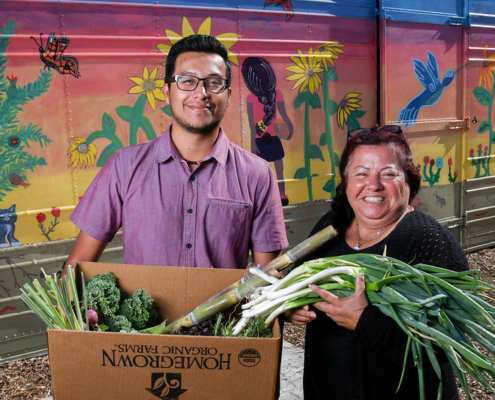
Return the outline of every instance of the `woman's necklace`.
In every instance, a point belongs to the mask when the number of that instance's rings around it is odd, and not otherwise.
[[[358,220],[356,217],[356,225],[357,239],[357,243],[355,247],[354,246],[354,250],[361,250],[360,247],[362,245],[365,243],[370,241],[376,238],[388,228],[391,224],[388,225],[384,227],[378,232],[375,235],[368,239],[363,241],[360,240],[359,229]]]

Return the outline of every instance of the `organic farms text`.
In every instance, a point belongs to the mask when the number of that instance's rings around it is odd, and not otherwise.
[[[170,368],[179,369],[190,369],[194,368],[212,370],[230,370],[231,354],[218,353],[217,349],[213,347],[161,346],[152,345],[148,346],[144,345],[138,345],[118,344],[114,350],[102,350],[103,362],[102,366],[123,367],[150,368],[155,368],[166,369]]]

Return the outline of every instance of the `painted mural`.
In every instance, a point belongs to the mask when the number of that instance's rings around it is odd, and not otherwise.
[[[421,195],[416,202],[419,207],[447,215],[451,199],[444,189],[467,179],[491,176],[489,162],[495,137],[492,110],[495,92],[495,48],[485,45],[480,61],[463,60],[449,40],[457,34],[452,27],[442,28],[410,24],[405,28],[398,23],[390,23],[387,33],[388,54],[394,56],[384,73],[377,60],[376,21],[303,14],[289,1],[261,0],[242,11],[185,9],[170,6],[155,14],[144,7],[129,8],[123,3],[117,11],[93,1],[83,9],[66,2],[63,13],[66,22],[62,29],[59,24],[60,10],[55,6],[32,7],[28,14],[9,9],[3,16],[0,58],[0,248],[72,238],[78,234],[68,217],[99,169],[118,149],[158,137],[171,123],[171,111],[163,95],[164,67],[170,46],[183,37],[196,33],[215,35],[228,49],[233,68],[233,96],[223,124],[230,140],[270,162],[278,181],[283,205],[295,205],[333,198],[338,180],[339,155],[350,131],[378,123],[379,106],[378,75],[382,73],[387,82],[387,91],[383,93],[385,112],[381,123],[400,124],[413,147],[415,160],[424,188],[432,188],[429,200]],[[464,120],[459,111],[462,72],[476,77],[476,86],[469,89],[475,102],[469,121],[468,149],[462,150],[460,131],[431,128],[450,119]],[[434,39],[437,32],[443,40]]]

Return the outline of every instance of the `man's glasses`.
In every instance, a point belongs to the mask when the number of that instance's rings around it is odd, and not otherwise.
[[[391,133],[400,134],[402,133],[402,130],[400,126],[394,125],[386,125],[375,128],[359,128],[348,132],[348,140],[351,138],[360,137],[365,136],[371,133],[379,131],[383,131]]]
[[[194,91],[198,86],[200,81],[204,81],[205,90],[209,93],[218,94],[224,92],[227,87],[228,82],[226,79],[214,77],[204,78],[199,78],[195,76],[187,75],[176,75],[171,78],[176,82],[178,89],[185,91]]]

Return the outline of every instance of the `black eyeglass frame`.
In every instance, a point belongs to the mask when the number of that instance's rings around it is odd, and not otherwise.
[[[218,77],[214,77],[200,78],[193,75],[175,75],[173,76],[172,76],[171,80],[177,84],[177,88],[180,90],[185,91],[192,91],[196,90],[200,82],[200,81],[204,81],[204,86],[205,90],[209,93],[216,94],[220,94],[224,92],[229,86],[229,81],[226,79]],[[196,85],[194,88],[190,89],[183,89],[179,86],[178,77],[187,77],[197,79]],[[209,80],[220,80],[224,82],[224,86],[222,90],[218,91],[212,91],[208,89],[208,85],[207,81]]]
[[[365,136],[374,132],[381,131],[398,134],[402,134],[403,132],[400,126],[396,125],[384,125],[374,128],[358,128],[348,132],[347,137],[348,140],[352,138],[360,137]]]

